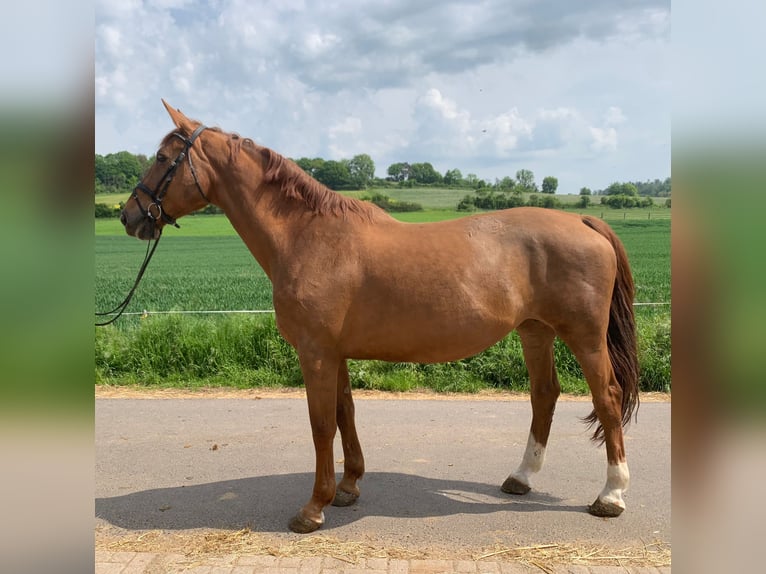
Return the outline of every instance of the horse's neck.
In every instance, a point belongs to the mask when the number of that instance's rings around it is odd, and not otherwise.
[[[260,190],[249,187],[246,182],[228,181],[221,185],[216,196],[218,206],[222,209],[232,225],[271,280],[273,265],[289,250],[289,242],[293,226],[289,219],[279,215],[272,201],[272,190]]]

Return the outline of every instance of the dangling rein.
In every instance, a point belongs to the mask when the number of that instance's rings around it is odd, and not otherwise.
[[[160,229],[160,233],[155,240],[148,240],[147,245],[147,250],[145,256],[134,283],[124,300],[113,309],[106,312],[95,312],[96,316],[102,317],[117,314],[104,322],[96,322],[94,326],[105,326],[114,322],[122,315],[129,304],[144,274],[162,236]],[[152,227],[155,227],[153,222]]]

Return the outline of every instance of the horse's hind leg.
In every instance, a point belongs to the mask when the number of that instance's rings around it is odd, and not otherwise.
[[[606,484],[596,500],[588,508],[591,514],[604,517],[612,517],[620,515],[625,508],[623,493],[627,490],[630,477],[625,453],[622,423],[622,398],[623,392],[615,376],[607,351],[606,341],[601,345],[585,346],[585,338],[576,338],[567,343],[579,362],[591,391],[595,413],[602,428],[608,462]]]
[[[518,327],[530,380],[530,393],[533,413],[531,427],[525,452],[519,467],[506,479],[501,488],[505,492],[512,494],[526,494],[530,489],[530,477],[542,468],[556,402],[560,393],[560,388],[555,369],[553,353],[554,330],[539,321],[527,320]]]
[[[344,474],[336,489],[335,497],[332,504],[336,506],[348,506],[355,503],[360,493],[357,483],[364,473],[364,460],[355,425],[354,416],[355,409],[352,397],[346,360],[340,362],[338,378],[337,407],[337,423],[340,431],[344,455]]]

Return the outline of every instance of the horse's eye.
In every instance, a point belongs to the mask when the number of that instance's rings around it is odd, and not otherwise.
[[[167,161],[167,157],[162,154],[157,154],[156,159],[157,162],[159,163],[163,163]]]

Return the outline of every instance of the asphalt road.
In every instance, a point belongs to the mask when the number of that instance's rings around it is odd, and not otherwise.
[[[421,400],[367,400],[356,400],[357,424],[367,467],[358,504],[347,508],[327,507],[325,527],[318,531],[342,540],[364,540],[399,547],[470,549],[491,546],[578,542],[624,547],[671,540],[670,439],[670,403],[643,403],[625,438],[632,484],[625,496],[627,510],[616,519],[590,517],[585,510],[604,486],[606,467],[605,450],[590,443],[586,427],[578,420],[590,412],[590,402],[559,401],[545,465],[526,497],[504,495],[498,487],[521,460],[532,412],[527,401]],[[195,528],[249,529],[281,538],[299,537],[287,531],[287,522],[310,495],[313,481],[314,453],[305,401],[291,398],[235,399],[108,399],[96,399],[96,524],[134,531],[162,529],[177,532]],[[338,470],[342,473],[342,450],[336,438],[335,455]]]

